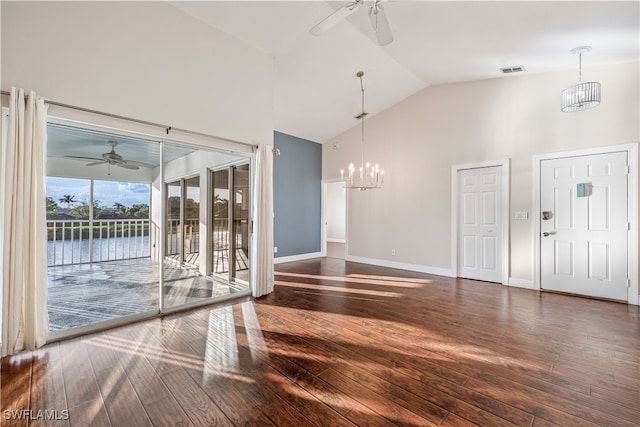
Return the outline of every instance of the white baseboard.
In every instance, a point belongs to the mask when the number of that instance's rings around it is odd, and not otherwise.
[[[455,277],[452,270],[443,268],[426,266],[406,263],[360,257],[352,256],[347,256],[346,261],[361,263],[379,266],[411,271],[430,274],[448,277]]]
[[[323,257],[322,252],[316,252],[314,253],[309,253],[289,256],[274,258],[274,264],[277,264],[289,262],[298,261],[316,258]]]
[[[533,282],[532,280],[514,278],[510,277],[508,281],[508,285],[514,287],[516,287],[528,289],[534,289]]]

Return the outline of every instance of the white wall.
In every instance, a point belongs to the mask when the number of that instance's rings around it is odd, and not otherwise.
[[[2,58],[2,90],[9,90],[11,86],[23,87],[55,101],[210,134],[244,142],[273,144],[272,94],[273,90],[273,58],[228,35],[203,24],[164,2],[3,2],[1,6]]]
[[[533,156],[537,154],[627,143],[637,143],[640,139],[639,63],[634,63],[583,69],[584,78],[602,82],[602,104],[594,109],[576,113],[561,113],[559,107],[561,90],[575,82],[575,71],[505,77],[498,79],[429,87],[380,114],[367,119],[365,161],[378,162],[385,170],[385,185],[383,189],[369,192],[353,192],[349,199],[348,226],[349,256],[447,270],[451,270],[451,194],[450,165],[511,158],[511,219],[516,211],[532,212],[533,182]],[[511,220],[510,278],[533,280],[533,231],[531,221]],[[338,178],[340,169],[359,158],[360,128],[356,127],[323,145],[323,179]],[[339,143],[339,150],[332,150],[333,143]],[[396,249],[396,256],[391,256],[391,249]]]

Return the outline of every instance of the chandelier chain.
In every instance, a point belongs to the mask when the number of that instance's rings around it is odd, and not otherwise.
[[[358,72],[358,76],[360,80],[361,92],[361,132],[361,167],[364,167],[364,154],[365,132],[364,122],[365,118],[365,93],[363,85],[363,74],[359,73]]]

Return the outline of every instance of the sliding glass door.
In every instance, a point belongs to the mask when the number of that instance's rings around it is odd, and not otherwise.
[[[153,245],[150,240],[150,232],[153,227],[152,210],[157,206],[151,202],[154,170],[159,166],[161,148],[159,142],[59,124],[50,123],[47,128],[46,226],[47,230],[47,305],[51,337],[62,336],[68,331],[80,332],[90,329],[94,324],[111,325],[124,318],[133,319],[155,314],[158,310],[158,271],[152,259]]]
[[[222,279],[229,279],[229,217],[230,207],[229,200],[230,196],[229,187],[229,168],[211,172],[212,192],[212,208],[211,248],[210,252],[212,268],[210,272]]]
[[[232,168],[233,176],[233,203],[232,222],[233,250],[234,258],[230,264],[233,266],[230,273],[230,280],[248,286],[249,260],[250,204],[250,195],[249,164],[244,164]]]
[[[185,193],[184,202],[184,213],[185,219],[183,233],[184,238],[183,251],[183,263],[191,267],[198,269],[200,264],[200,176],[195,176],[184,180],[184,189]]]
[[[166,254],[168,258],[181,265],[197,269],[200,263],[200,240],[199,236],[200,224],[200,176],[190,177],[167,183],[167,203]]]
[[[48,242],[48,308],[52,337],[57,338],[150,316],[177,308],[200,305],[240,294],[248,294],[250,218],[249,162],[252,154],[249,149],[232,152],[175,142],[157,141],[100,130],[80,128],[62,123],[48,125],[46,195]]]
[[[183,235],[182,230],[184,222],[182,216],[183,212],[182,207],[182,180],[167,183],[166,188],[166,193],[167,197],[166,204],[167,215],[166,234],[166,258],[174,261],[181,265],[183,261],[182,246],[183,247],[182,237]]]
[[[210,237],[211,245],[211,271],[215,276],[228,281],[237,289],[248,289],[249,268],[250,219],[250,171],[249,164],[245,163],[214,171],[211,174],[212,190],[212,221],[213,225]]]

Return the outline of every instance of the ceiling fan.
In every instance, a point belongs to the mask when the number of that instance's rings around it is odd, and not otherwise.
[[[373,28],[379,45],[382,46],[389,44],[393,41],[393,35],[384,10],[381,4],[382,0],[375,0],[368,13]],[[366,0],[355,0],[344,5],[321,21],[309,30],[312,35],[319,35],[325,32],[342,20],[350,15],[358,9]]]
[[[81,156],[66,156],[64,157],[86,160],[92,160],[92,162],[86,164],[86,166],[91,166],[105,164],[117,166],[128,169],[135,170],[139,169],[141,167],[145,167],[149,168],[153,167],[152,165],[138,161],[126,160],[120,155],[115,152],[115,148],[118,144],[118,141],[111,140],[107,142],[111,147],[111,151],[102,154],[102,158],[87,157]]]

